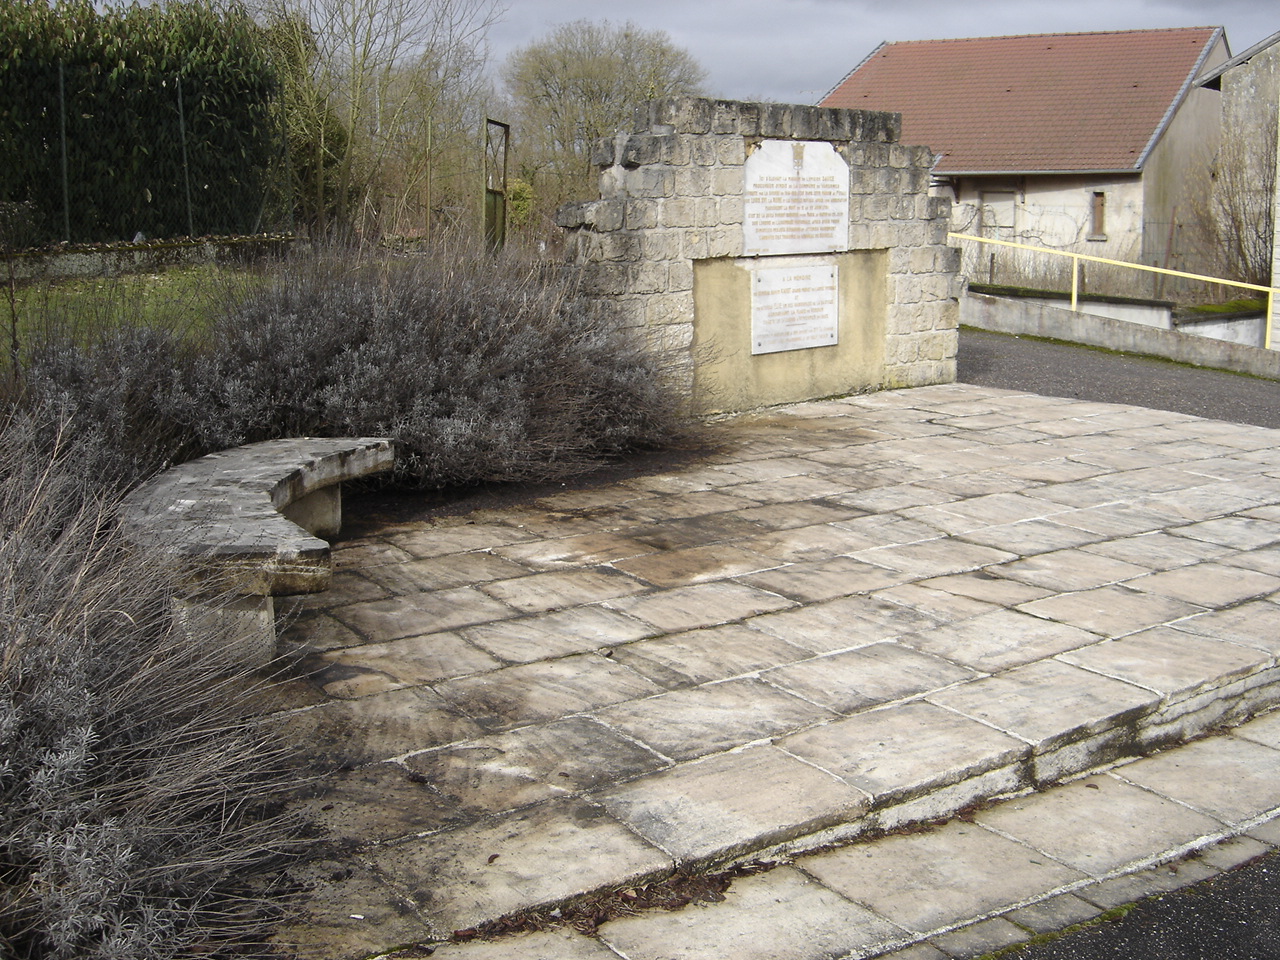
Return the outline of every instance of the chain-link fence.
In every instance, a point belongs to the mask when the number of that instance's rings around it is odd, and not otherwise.
[[[170,74],[139,88],[120,78],[129,74],[106,65],[35,61],[8,65],[0,101],[0,247],[16,249],[66,242],[75,244],[146,239],[287,232],[292,228],[293,203],[287,146],[282,117],[269,89],[247,90],[209,76]]]

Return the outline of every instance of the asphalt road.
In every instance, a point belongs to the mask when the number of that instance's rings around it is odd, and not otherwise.
[[[1280,428],[1280,383],[1255,378],[1074,346],[965,329],[960,335],[958,379],[969,383],[1059,396],[1146,406],[1224,420]],[[1017,951],[1017,960],[1280,960],[1280,855],[1273,854],[1184,890],[1144,900],[1122,919],[1101,923],[1054,941]]]
[[[1158,359],[1112,353],[1095,349],[969,329],[963,329],[959,339],[958,380],[979,385],[1020,390],[1049,395],[1146,406],[1217,419],[1280,428],[1280,382],[1185,365]]]

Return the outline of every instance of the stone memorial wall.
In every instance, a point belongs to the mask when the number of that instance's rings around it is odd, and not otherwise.
[[[557,220],[568,232],[567,256],[583,266],[586,291],[630,323],[644,324],[678,364],[697,412],[726,411],[830,395],[953,381],[955,374],[958,251],[947,245],[950,201],[927,194],[933,157],[926,147],[899,145],[900,120],[895,114],[688,98],[650,102],[638,112],[634,128],[598,145],[593,158],[601,170],[601,199],[562,207]]]

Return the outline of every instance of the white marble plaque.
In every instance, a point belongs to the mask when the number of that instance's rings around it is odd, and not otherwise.
[[[829,142],[765,140],[747,158],[745,168],[744,219],[744,256],[832,252],[847,250],[849,230],[849,166]]]
[[[837,345],[838,339],[837,267],[831,264],[782,267],[759,267],[752,270],[751,322],[752,322],[752,355]]]

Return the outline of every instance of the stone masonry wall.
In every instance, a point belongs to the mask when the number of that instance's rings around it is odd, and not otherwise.
[[[900,118],[897,114],[804,106],[683,98],[650,102],[637,111],[633,128],[597,145],[592,159],[600,169],[600,200],[565,206],[557,220],[567,231],[567,257],[583,266],[587,293],[605,302],[628,322],[645,324],[679,361],[692,389],[694,378],[694,262],[744,256],[745,166],[749,155],[765,140],[826,141],[848,163],[850,179],[847,251],[888,251],[883,363],[876,383],[851,384],[848,392],[954,381],[958,314],[958,250],[948,245],[950,200],[928,195],[933,156],[927,147],[899,144]]]

